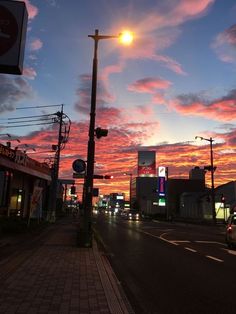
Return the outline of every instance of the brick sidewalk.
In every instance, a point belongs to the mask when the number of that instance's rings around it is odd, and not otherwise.
[[[62,224],[58,224],[41,246],[28,252],[14,268],[13,266],[6,276],[1,278],[0,293],[0,313],[20,313],[25,314],[48,313],[53,314],[59,313],[102,314],[134,313],[131,308],[107,260],[101,254],[98,250],[95,240],[92,248],[78,248],[76,245],[76,229],[75,224],[70,222]],[[0,264],[0,272],[4,270]]]

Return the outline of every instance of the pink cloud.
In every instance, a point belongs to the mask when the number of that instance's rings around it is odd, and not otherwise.
[[[41,49],[43,45],[42,41],[39,39],[34,39],[30,44],[30,50],[32,51],[36,51]]]
[[[19,0],[17,1],[21,1],[25,2],[27,8],[28,14],[29,19],[33,19],[37,16],[38,12],[38,8],[36,6],[32,5],[30,1],[28,0]]]
[[[155,93],[152,98],[152,103],[155,104],[165,104],[166,102],[164,95],[160,93],[156,92]]]
[[[29,68],[24,68],[23,71],[23,75],[28,78],[34,80],[37,75],[36,71],[32,68],[31,67]]]
[[[131,91],[135,92],[144,93],[155,94],[157,89],[167,89],[171,86],[171,82],[160,78],[153,78],[149,77],[147,78],[141,79],[132,84],[128,86],[128,90]]]

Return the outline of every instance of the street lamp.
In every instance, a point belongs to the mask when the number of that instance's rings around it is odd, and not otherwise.
[[[97,56],[98,44],[99,40],[108,39],[112,39],[116,38],[121,40],[123,43],[127,44],[132,42],[132,37],[131,33],[124,32],[118,35],[100,35],[97,28],[94,35],[87,35],[94,40],[94,54],[93,59],[92,78],[91,101],[90,115],[89,136],[87,151],[87,169],[85,181],[85,191],[84,212],[84,216],[83,237],[84,237],[82,246],[87,247],[92,247],[92,224],[91,220],[92,214],[92,207],[93,185],[94,168],[95,146],[95,126],[96,104],[97,82],[97,67],[98,63]]]
[[[130,176],[129,187],[129,194],[130,206],[130,210],[132,206],[132,196],[131,198],[132,192],[132,182],[133,174],[131,173],[124,173],[124,175],[129,175]]]
[[[215,170],[213,162],[213,144],[212,146],[214,139],[213,141],[212,137],[208,138],[206,138],[199,136],[195,136],[195,140],[196,139],[204,140],[210,142],[210,162],[211,180],[211,195],[212,213],[212,217],[214,225],[216,222],[216,218],[215,203],[215,198],[214,181],[214,170]]]

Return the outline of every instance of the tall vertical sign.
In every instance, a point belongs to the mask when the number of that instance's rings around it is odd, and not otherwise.
[[[155,177],[156,175],[156,152],[154,151],[138,151],[138,176],[141,177]]]
[[[166,167],[160,166],[162,167],[158,167],[158,190],[159,200],[158,205],[161,206],[166,206]]]
[[[26,8],[25,3],[21,1],[9,1],[1,0],[0,3],[0,73],[17,74],[22,74],[23,68],[23,63],[24,53],[26,34],[28,15]]]

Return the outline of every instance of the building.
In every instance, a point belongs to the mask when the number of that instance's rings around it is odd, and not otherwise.
[[[133,183],[132,188],[132,207],[137,209],[141,212],[146,215],[152,215],[156,214],[160,212],[160,208],[158,206],[157,179],[157,177],[137,177]]]
[[[224,207],[228,207],[229,208],[231,212],[236,211],[236,181],[231,181],[227,183],[219,186],[215,189],[215,198],[217,203],[223,203]]]
[[[42,217],[48,205],[49,193],[49,187],[51,180],[51,170],[47,164],[39,162],[31,158],[23,151],[16,149],[11,149],[10,147],[0,144],[0,216],[10,216],[14,215],[24,217],[28,217],[30,212],[34,216],[38,216]]]
[[[179,217],[183,216],[183,214],[181,210],[187,206],[184,202],[180,203],[182,194],[187,192],[188,194],[184,194],[189,196],[189,193],[203,193],[205,192],[205,183],[203,180],[189,179],[168,179],[167,184],[167,217]],[[192,202],[194,202],[194,199],[192,199]],[[195,216],[195,213],[193,213],[193,216]],[[181,203],[182,205],[181,207],[180,205]]]

